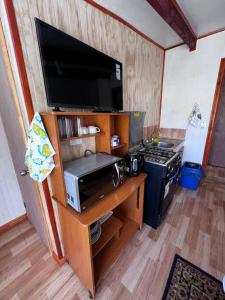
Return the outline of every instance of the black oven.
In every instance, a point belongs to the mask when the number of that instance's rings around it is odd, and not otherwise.
[[[178,152],[174,157],[169,164],[165,165],[161,165],[156,163],[146,162],[145,160],[143,169],[148,175],[145,186],[144,209],[144,222],[154,228],[156,228],[160,225],[164,218],[173,199],[174,194],[178,178],[181,165],[181,157]]]
[[[161,194],[160,198],[161,196],[159,211],[159,216],[162,221],[165,216],[167,211],[173,199],[174,194],[176,186],[179,173],[180,169],[180,166],[176,166],[173,171],[174,172],[169,172],[166,177],[162,179]]]

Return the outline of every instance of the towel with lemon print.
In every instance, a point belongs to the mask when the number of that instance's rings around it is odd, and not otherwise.
[[[36,112],[32,121],[30,125],[28,133],[28,137],[27,148],[25,156],[25,164],[28,168],[29,173],[32,179],[37,180],[35,181],[42,182],[49,175],[55,166],[53,159],[55,152],[49,140],[48,136],[41,119],[40,114]]]

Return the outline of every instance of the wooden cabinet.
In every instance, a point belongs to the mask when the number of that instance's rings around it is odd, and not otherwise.
[[[121,250],[132,237],[137,230],[142,226],[144,183],[147,174],[140,174],[138,177],[128,178],[123,185],[100,201],[94,206],[84,213],[80,214],[76,212],[71,208],[58,204],[59,215],[62,228],[63,240],[66,257],[75,272],[92,295],[95,296],[96,285],[101,277],[108,269]],[[102,233],[100,239],[93,245],[91,245],[90,232],[90,225],[109,212],[113,210],[113,214],[102,226]]]
[[[144,187],[144,182],[147,175],[141,174],[136,177],[126,179],[124,183],[117,189],[99,201],[92,207],[80,214],[67,205],[66,198],[66,191],[64,179],[61,149],[61,144],[69,140],[94,136],[95,138],[97,152],[105,152],[117,156],[123,156],[128,153],[129,139],[129,115],[125,113],[115,113],[111,114],[75,112],[56,112],[52,113],[41,113],[42,118],[50,140],[56,152],[54,156],[55,167],[50,176],[52,192],[52,199],[56,201],[58,205],[59,219],[61,224],[63,243],[66,257],[75,272],[94,298],[96,286],[101,277],[110,266],[121,250],[136,231],[136,230],[142,226]],[[82,136],[61,137],[59,130],[59,117],[77,117],[81,118],[82,126],[96,125],[101,129],[100,133]],[[91,244],[90,231],[90,226],[110,211],[113,211],[113,215],[102,225],[102,232],[99,240],[93,245]],[[118,147],[111,147],[111,135],[119,135],[121,143]]]
[[[48,133],[52,145],[56,152],[54,157],[55,167],[50,176],[52,192],[55,200],[65,206],[67,205],[66,198],[66,192],[64,180],[62,160],[61,149],[61,143],[74,139],[81,139],[95,136],[96,150],[98,152],[105,152],[117,156],[123,156],[128,153],[129,141],[129,113],[107,113],[75,112],[45,112],[41,114],[44,125]],[[83,126],[95,125],[101,129],[100,133],[78,136],[73,136],[66,138],[60,138],[58,119],[62,117],[67,117],[71,118],[75,117],[79,117]],[[121,144],[115,148],[111,147],[111,136],[115,134],[120,135]]]

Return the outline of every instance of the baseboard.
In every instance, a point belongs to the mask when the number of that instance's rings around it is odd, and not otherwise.
[[[0,234],[1,234],[9,230],[13,227],[17,225],[27,219],[27,214],[23,214],[25,215],[22,215],[16,218],[5,224],[1,226],[0,227]]]
[[[64,257],[63,257],[60,259],[53,250],[52,252],[52,257],[55,259],[59,266],[61,266],[66,262],[66,258]]]

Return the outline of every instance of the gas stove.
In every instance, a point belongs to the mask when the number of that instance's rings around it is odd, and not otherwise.
[[[181,165],[182,156],[182,152],[174,152],[170,150],[162,149],[158,147],[152,147],[146,145],[138,151],[143,157],[144,162],[143,167],[143,171],[148,174],[145,186],[144,207],[144,222],[156,229],[162,222],[167,213],[169,207],[173,199],[174,194],[178,178]]]
[[[177,153],[171,151],[165,150],[159,148],[146,146],[142,148],[138,151],[138,152],[144,156],[145,163],[146,162],[154,163],[158,164],[167,166],[166,165],[177,156]]]

